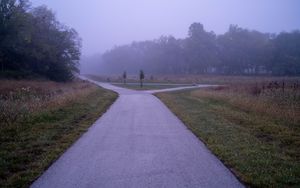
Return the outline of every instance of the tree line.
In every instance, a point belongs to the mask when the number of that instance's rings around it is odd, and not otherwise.
[[[45,6],[41,6],[33,8],[28,0],[1,0],[0,5],[0,73],[2,77],[25,77],[29,75],[31,76],[42,77],[57,81],[66,81],[73,78],[73,73],[78,72],[78,65],[81,53],[81,41],[76,31],[60,23],[56,18],[53,12]]]
[[[142,69],[151,74],[213,74],[236,75],[254,75],[263,74],[283,76],[287,75],[291,76],[300,75],[300,31],[284,32],[277,34],[263,33],[258,31],[245,29],[235,25],[231,25],[226,33],[218,35],[211,31],[206,31],[201,23],[193,23],[189,28],[187,37],[183,39],[177,39],[172,36],[163,36],[158,39],[133,43],[128,45],[117,46],[103,54],[102,59],[102,68],[107,72],[117,74],[127,69],[128,73],[135,73]]]

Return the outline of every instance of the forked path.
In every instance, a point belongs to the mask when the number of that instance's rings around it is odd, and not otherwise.
[[[158,99],[149,92],[135,91],[113,86],[109,84],[94,82],[105,88],[113,90],[119,93],[119,98],[99,120],[77,141],[37,180],[32,185],[33,188],[39,187],[44,188],[73,188],[77,187],[90,188],[110,187],[113,188],[125,188],[164,187],[168,188],[183,187],[244,187],[229,170],[206,148],[204,144],[191,133],[176,116],[172,114],[168,108]]]

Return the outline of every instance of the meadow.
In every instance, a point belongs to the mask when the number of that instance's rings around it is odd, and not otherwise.
[[[259,76],[239,75],[235,76],[221,75],[208,74],[204,75],[191,75],[183,74],[185,75],[163,74],[149,74],[145,71],[145,76],[144,83],[148,83],[179,84],[217,84],[222,85],[243,84],[268,83],[278,81],[276,82],[286,81],[284,82],[295,83],[300,82],[300,77],[287,77],[289,76],[283,77],[269,76],[263,75]],[[122,75],[94,75],[88,74],[84,76],[101,82],[118,83],[122,84],[124,80],[123,81]],[[128,74],[126,79],[127,83],[138,83],[140,82],[138,74]]]
[[[30,81],[0,80],[0,180],[0,187],[27,187],[73,143],[90,127],[113,102],[117,96],[114,92],[108,91],[97,86],[84,81],[76,81],[64,83],[60,83],[48,81]]]
[[[206,83],[212,83],[225,84],[214,87],[203,89],[198,89],[155,94],[187,125],[187,126],[199,139],[203,141],[212,152],[220,158],[225,165],[229,167],[238,178],[247,185],[253,187],[296,187],[300,185],[300,165],[299,161],[300,157],[300,95],[299,78],[259,77],[226,77],[220,80],[216,77]],[[209,78],[197,78],[205,80]]]

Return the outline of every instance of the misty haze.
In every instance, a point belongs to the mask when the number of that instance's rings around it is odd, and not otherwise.
[[[300,85],[300,2],[296,0],[230,0],[226,1],[214,0],[163,0],[89,0],[85,1],[15,0],[0,0],[0,187],[64,188],[83,187],[137,187],[273,187],[300,187],[300,181]]]

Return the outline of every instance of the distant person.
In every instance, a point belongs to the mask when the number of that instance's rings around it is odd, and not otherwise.
[[[140,70],[140,76],[139,74],[140,80],[140,85],[142,89],[143,86],[143,81],[145,77],[143,70]]]
[[[124,71],[123,76],[123,81],[125,85],[126,83],[127,75],[126,71]]]

